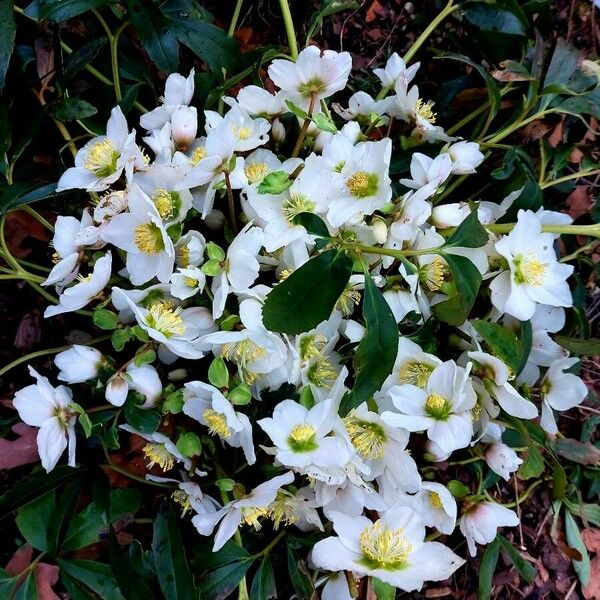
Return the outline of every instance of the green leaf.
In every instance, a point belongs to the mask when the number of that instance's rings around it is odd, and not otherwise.
[[[293,182],[288,173],[284,171],[274,171],[265,176],[258,186],[257,190],[259,194],[280,194],[291,186]]]
[[[224,260],[226,255],[224,250],[219,246],[213,242],[208,242],[205,249],[206,253],[210,260],[215,260],[219,262]]]
[[[351,259],[342,251],[333,249],[324,252],[308,261],[283,281],[274,287],[267,297],[263,309],[263,320],[265,327],[271,331],[292,334],[296,334],[308,331],[329,318],[350,277],[353,264]]]
[[[444,258],[448,264],[454,280],[454,294],[444,301],[433,306],[432,311],[439,320],[452,325],[461,325],[467,318],[475,302],[482,279],[481,274],[475,266],[469,259],[462,256],[446,253],[443,254]]]
[[[447,485],[448,489],[455,498],[462,498],[470,494],[471,492],[469,488],[458,480],[451,480]]]
[[[136,355],[134,361],[135,366],[140,366],[153,363],[156,359],[156,353],[154,350],[150,349]]]
[[[54,198],[63,193],[63,192],[56,193],[56,183],[48,184],[38,187],[30,183],[16,183],[1,191],[0,200],[0,216],[9,210],[18,206],[33,203],[41,200]],[[13,152],[13,162],[15,157]]]
[[[531,321],[520,321],[521,347],[522,349],[521,358],[515,373],[519,375],[525,367],[527,363],[531,351],[532,343],[532,328]]]
[[[202,560],[203,567],[210,569],[215,569],[226,564],[252,559],[250,554],[243,548],[238,545],[229,539],[219,551],[213,553],[212,548],[208,549],[206,554],[203,555]]]
[[[34,570],[31,570],[24,581],[19,585],[14,593],[10,598],[13,600],[38,600],[37,587],[36,579]]]
[[[161,506],[154,523],[152,546],[158,581],[164,596],[170,600],[188,600],[198,597],[186,559],[183,544],[178,526],[178,521],[169,504],[166,500]]]
[[[396,588],[390,584],[379,579],[375,577],[371,577],[371,586],[375,595],[378,600],[394,600],[396,596]],[[344,576],[343,574],[340,576]]]
[[[253,578],[250,594],[250,600],[269,600],[277,597],[277,593],[273,568],[271,560],[268,554],[267,554],[259,566]]]
[[[126,328],[127,329],[116,329],[113,333],[111,337],[111,343],[114,349],[118,352],[122,351],[126,343],[131,339],[132,335],[130,329]]]
[[[223,69],[233,71],[237,66],[239,51],[238,43],[223,30],[205,21],[174,19],[171,23],[171,29],[177,38],[208,65],[211,70],[216,71]]]
[[[492,584],[492,580],[497,564],[499,556],[499,540],[497,537],[488,545],[482,557],[479,571],[478,592],[478,600],[488,600],[491,598]]]
[[[307,600],[312,597],[315,592],[313,582],[308,575],[309,573],[304,561],[300,561],[288,543],[287,546],[287,563],[289,576],[297,596],[301,600]]]
[[[117,328],[119,322],[117,314],[109,310],[102,308],[98,308],[93,311],[93,323],[99,328],[105,330],[113,330]]]
[[[201,582],[201,598],[208,600],[221,600],[227,598],[236,588],[252,564],[252,559],[233,562],[226,565],[210,571]]]
[[[592,338],[586,339],[572,338],[561,335],[555,335],[554,340],[560,345],[572,353],[587,356],[595,356],[600,354],[600,338]]]
[[[14,43],[16,32],[16,26],[13,13],[13,4],[12,0],[0,0],[0,21],[2,24],[0,31],[0,91],[4,86],[4,82],[11,56],[13,52]]]
[[[112,573],[109,565],[104,564],[89,560],[72,559],[66,560],[57,558],[57,562],[62,572],[80,582],[97,594],[104,600],[125,600]]]
[[[565,511],[565,524],[566,536],[569,546],[577,550],[581,556],[581,560],[572,559],[573,567],[582,585],[586,586],[589,581],[591,568],[589,555],[576,522],[570,512]]]
[[[93,9],[109,4],[111,0],[42,0],[38,3],[39,11],[33,18],[37,20],[50,20],[58,23],[66,21],[87,11]],[[29,5],[25,13],[31,16],[29,12],[32,5]]]
[[[290,111],[296,116],[302,119],[311,119],[307,112],[289,100],[285,100],[285,103]]]
[[[332,119],[325,114],[320,112],[313,116],[313,121],[319,130],[334,134],[338,131],[336,126]]]
[[[572,502],[565,498],[565,504],[571,513],[596,526],[600,526],[600,505],[596,504],[591,504]]]
[[[523,353],[522,345],[516,335],[510,330],[498,324],[479,319],[470,321],[477,332],[485,341],[491,350],[493,354],[499,358],[508,365],[514,374],[517,374]]]
[[[560,456],[568,460],[579,464],[592,466],[600,463],[600,450],[590,442],[580,442],[574,439],[568,438],[563,438],[554,440],[554,451]]]
[[[485,245],[489,238],[489,234],[481,224],[477,215],[477,211],[472,211],[445,242],[443,247],[460,247],[477,248]]]
[[[155,432],[160,424],[161,416],[159,412],[153,409],[146,409],[142,408],[134,402],[129,399],[125,402],[124,411],[124,415],[128,424],[135,429],[143,433],[149,434]]]
[[[211,363],[208,370],[208,378],[210,383],[217,388],[226,388],[229,384],[229,372],[226,363],[222,357],[218,356]]]
[[[542,89],[557,85],[566,87],[572,76],[579,70],[580,52],[563,39],[559,38],[557,42],[544,79]],[[540,108],[544,108],[548,106],[556,94],[546,94],[542,99]]]
[[[86,118],[97,114],[98,110],[91,104],[85,100],[74,98],[63,98],[63,100],[58,104],[54,110],[54,116],[61,121],[71,121]]]
[[[564,469],[559,462],[555,462],[553,466],[552,488],[553,492],[553,498],[556,499],[563,500],[565,497],[568,482],[567,481],[567,477]]]
[[[16,515],[15,522],[20,532],[26,540],[36,549],[42,551],[48,550],[47,533],[48,529],[55,505],[55,493],[53,491],[19,508]]]
[[[470,4],[461,10],[466,19],[473,25],[479,29],[486,31],[490,31],[522,36],[526,36],[527,33],[521,21],[516,14],[507,9],[483,3]]]
[[[250,403],[252,396],[252,392],[250,387],[247,384],[241,383],[234,388],[227,394],[227,398],[232,404],[241,406]]]
[[[303,226],[310,234],[323,238],[329,238],[330,234],[326,224],[320,217],[313,213],[300,213],[293,218],[293,222],[294,224]]]
[[[543,458],[537,447],[532,445],[528,449],[527,454],[517,472],[518,479],[526,480],[539,477],[543,472],[545,467]]]
[[[65,59],[65,64],[61,80],[65,83],[67,82],[82,69],[91,63],[97,56],[107,42],[107,37],[102,37],[92,40],[79,48]]]
[[[392,312],[382,293],[376,286],[367,270],[365,268],[365,286],[363,302],[363,317],[365,322],[366,332],[356,350],[354,361],[355,382],[353,388],[341,399],[340,412],[342,416],[362,403],[368,401],[381,386],[392,370],[397,354],[399,336],[397,324]]]
[[[179,451],[182,455],[190,458],[196,456],[200,456],[202,447],[199,437],[193,432],[184,432],[179,436],[176,446]]]
[[[164,16],[156,4],[139,0],[127,0],[127,4],[130,18],[139,36],[141,42],[149,56],[159,69],[172,73],[177,71],[179,63],[179,43],[175,34],[171,29],[171,20]]]
[[[530,563],[524,559],[520,552],[504,537],[501,535],[497,535],[497,539],[500,545],[500,546],[521,576],[526,582],[530,583],[534,580],[536,573],[535,567]]]
[[[135,568],[131,557],[122,548],[118,542],[113,528],[111,527],[109,537],[110,563],[117,583],[123,594],[129,600],[150,600],[154,595],[149,583]]]

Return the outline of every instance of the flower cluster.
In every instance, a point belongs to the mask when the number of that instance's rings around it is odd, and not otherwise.
[[[277,93],[250,84],[224,100],[226,111],[200,114],[193,105],[194,76],[169,75],[162,104],[139,120],[145,135],[140,141],[118,107],[113,110],[104,135],[89,140],[57,184],[59,190],[78,188],[89,192],[93,203],[79,216],[58,216],[54,239],[54,266],[44,284],[57,288],[59,303],[46,309],[46,318],[93,305],[95,325],[113,332],[114,357],[80,344],[57,355],[58,379],[70,385],[88,382],[114,407],[131,407],[140,425],[129,420],[120,429],[143,438],[151,478],[166,472],[200,536],[213,536],[215,552],[247,524],[258,530],[262,524],[325,532],[310,553],[309,564],[323,573],[323,598],[349,599],[355,591],[342,570],[359,577],[370,575],[408,592],[449,577],[465,561],[425,530],[451,535],[458,523],[471,555],[494,538],[498,527],[518,525],[518,517],[480,486],[476,493],[423,476],[423,461],[439,462],[466,448],[507,481],[523,461],[503,439],[515,422],[536,419],[549,435],[558,432],[554,414],[582,403],[587,388],[572,370],[576,362],[548,336],[561,328],[573,298],[567,281],[574,268],[559,261],[550,225],[569,224],[570,218],[557,212],[518,209],[519,190],[498,204],[479,199],[448,203],[452,177],[472,175],[485,159],[477,143],[451,137],[436,122],[434,107],[413,83],[420,65],[407,66],[395,53],[375,74],[383,86],[378,98],[356,91],[342,107],[329,99],[346,89],[351,69],[351,55],[308,46],[294,62],[277,58],[267,69]],[[68,464],[76,465],[76,425],[87,423],[93,436],[96,429],[68,386],[55,387],[31,368],[37,383],[17,392],[13,403],[23,421],[39,428],[38,443],[42,466],[50,472],[68,446]],[[253,464],[252,490],[224,471],[216,456],[238,455],[239,480]],[[418,344],[432,323],[442,337],[432,346]],[[223,504],[210,496],[216,478],[224,494]],[[133,356],[119,357],[136,340],[142,344]],[[503,228],[509,212],[517,216],[515,226]],[[165,425],[171,418],[182,420],[179,428]],[[159,415],[151,427],[142,415]],[[384,322],[379,329],[370,306]],[[526,327],[532,344],[521,341]]]

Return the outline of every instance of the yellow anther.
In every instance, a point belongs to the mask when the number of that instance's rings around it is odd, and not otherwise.
[[[413,549],[413,545],[408,540],[405,536],[402,528],[392,530],[383,525],[379,521],[365,528],[359,537],[359,544],[366,560],[373,563],[379,568],[396,569],[402,567],[406,562]]]
[[[137,226],[136,225],[134,241],[137,248],[142,252],[146,254],[156,254],[164,250],[165,246],[160,228],[155,223],[145,223]]]
[[[83,160],[83,166],[88,170],[98,177],[107,177],[115,173],[117,168],[117,164],[120,154],[115,148],[111,140],[107,138],[98,138],[88,149]]]
[[[147,467],[152,468],[156,463],[163,471],[167,471],[174,467],[175,460],[172,454],[167,450],[165,445],[161,443],[150,443],[145,445],[142,451],[149,461]]]
[[[169,338],[175,335],[181,335],[185,332],[186,328],[182,318],[178,315],[181,311],[180,307],[173,309],[167,303],[157,302],[150,307],[149,312],[146,316],[145,321],[148,327],[154,329]]]
[[[267,163],[262,163],[254,162],[244,167],[244,171],[248,180],[252,184],[261,181],[268,174],[269,170]]]
[[[377,192],[378,178],[376,174],[370,173],[363,171],[358,171],[349,177],[346,183],[348,189],[355,198],[365,198],[373,195]]]
[[[433,124],[436,122],[436,114],[433,110],[434,103],[430,100],[426,102],[418,98],[415,109],[416,114],[417,114],[430,123]]]
[[[384,454],[387,437],[383,428],[379,424],[359,419],[355,417],[349,416],[344,419],[344,424],[350,438],[352,444],[360,456],[366,459],[374,459],[381,458]]]
[[[231,436],[231,431],[227,423],[227,420],[225,416],[211,408],[208,408],[203,413],[203,418],[208,428],[211,435],[217,435],[225,440]]]

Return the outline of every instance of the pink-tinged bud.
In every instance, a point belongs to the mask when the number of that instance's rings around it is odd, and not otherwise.
[[[485,459],[490,469],[508,481],[511,474],[518,469],[519,465],[523,462],[518,456],[512,448],[500,442],[489,445],[485,455]]]
[[[172,137],[175,143],[180,150],[186,150],[189,145],[193,142],[196,137],[198,124],[197,117],[197,112],[195,107],[182,106],[178,106],[173,112],[171,116],[171,129]]]

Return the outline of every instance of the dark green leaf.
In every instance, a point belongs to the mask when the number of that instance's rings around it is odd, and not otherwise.
[[[91,63],[96,57],[100,51],[108,41],[104,36],[93,40],[82,46],[75,51],[66,59],[64,69],[62,75],[62,81],[67,82],[82,69]]]
[[[326,224],[320,217],[313,213],[300,213],[294,217],[293,222],[297,225],[302,225],[307,231],[309,233],[316,236],[324,238],[329,238],[330,234]]]
[[[491,597],[493,575],[495,571],[499,556],[499,541],[497,537],[495,540],[488,545],[483,555],[479,571],[478,594],[478,600],[489,600]]]
[[[47,19],[59,23],[79,15],[89,10],[97,8],[111,3],[111,0],[41,0],[37,3],[32,3],[26,10],[26,14],[37,20],[43,20]],[[32,8],[33,4],[38,4],[39,10],[33,15],[30,11]]]
[[[516,14],[507,9],[479,2],[475,4],[470,4],[461,10],[468,21],[477,28],[486,31],[491,31],[522,36],[526,36],[526,31],[521,21]]]
[[[88,588],[100,596],[104,600],[125,600],[112,573],[109,565],[104,564],[89,560],[71,559],[67,560],[58,558],[57,562],[62,572],[81,583]]]
[[[486,244],[490,235],[481,224],[478,218],[476,211],[472,211],[445,242],[444,247],[462,247],[475,248],[480,247]]]
[[[524,559],[520,553],[507,539],[500,535],[497,535],[497,539],[500,545],[500,546],[521,576],[526,582],[530,583],[534,580],[536,573],[535,567],[530,563]]]
[[[75,98],[65,98],[54,108],[54,116],[61,121],[70,121],[87,118],[97,113],[97,109],[87,101]]]
[[[307,569],[305,563],[300,561],[288,543],[287,546],[287,563],[289,576],[297,596],[301,600],[307,600],[313,597],[314,587],[311,579],[309,578]]]
[[[81,490],[83,482],[82,478],[79,477],[67,486],[64,492],[58,498],[53,510],[47,531],[47,543],[49,552],[53,554],[59,549],[71,522]]]
[[[591,568],[589,555],[586,547],[584,543],[579,529],[575,520],[569,511],[565,511],[565,528],[567,541],[570,547],[578,551],[581,557],[581,560],[572,559],[573,568],[577,574],[581,584],[585,586],[589,581]]]
[[[118,542],[114,531],[111,527],[109,537],[110,561],[115,578],[124,596],[129,600],[150,600],[154,595],[152,590],[149,584],[134,567],[130,556],[126,553]]]
[[[469,259],[462,256],[445,253],[444,258],[447,262],[453,276],[455,289],[453,294],[446,300],[433,306],[432,309],[435,315],[439,320],[452,325],[461,325],[467,318],[475,302],[482,279],[481,274],[475,266]]]
[[[248,570],[252,563],[252,560],[241,561],[233,562],[209,572],[206,577],[202,580],[201,587],[201,595],[203,599],[210,600],[223,600],[229,596],[235,589]]]
[[[354,361],[355,382],[352,390],[343,397],[340,406],[340,414],[344,415],[362,403],[368,401],[381,386],[392,370],[396,358],[399,336],[397,324],[389,305],[367,271],[365,271],[365,286],[363,302],[363,317],[365,322],[366,332],[356,350]]]
[[[547,71],[544,79],[542,88],[548,88],[555,85],[566,86],[573,75],[579,70],[580,52],[563,39],[558,39]],[[542,108],[545,108],[551,101],[555,94],[546,94],[542,100]]]
[[[140,432],[149,434],[155,432],[160,424],[161,416],[159,412],[153,409],[146,409],[142,408],[132,401],[128,399],[124,408],[124,415],[127,422],[132,427]]]
[[[531,321],[520,321],[521,347],[522,351],[520,361],[516,371],[516,375],[520,374],[526,365],[531,351],[532,343],[532,328]]]
[[[55,503],[55,495],[53,491],[19,508],[15,520],[16,525],[23,536],[32,546],[38,550],[44,551],[48,550],[47,535],[48,527],[53,514]]]
[[[555,335],[554,340],[560,345],[572,353],[587,356],[595,356],[600,354],[600,338],[592,338],[586,339],[572,338],[561,335]]]
[[[555,440],[554,445],[555,452],[560,456],[578,464],[587,465],[596,465],[600,463],[600,449],[596,448],[591,442],[580,442],[574,439],[564,438]]]
[[[567,477],[564,469],[559,462],[555,462],[553,467],[552,488],[553,493],[553,497],[560,500],[564,499],[566,493],[567,483]]]
[[[251,588],[250,597],[251,600],[267,600],[277,597],[277,593],[273,568],[269,554],[262,561],[254,576]]]
[[[203,566],[209,569],[215,569],[226,564],[233,562],[237,562],[250,559],[251,555],[246,550],[235,543],[230,539],[219,551],[214,552],[209,548],[202,558],[202,562]]]
[[[10,60],[13,50],[16,31],[16,27],[13,12],[13,4],[12,0],[0,0],[0,21],[3,25],[0,29],[0,91],[4,86],[4,82]]]
[[[18,587],[11,598],[11,600],[38,600],[37,587],[35,573],[32,569],[29,573],[26,578]]]
[[[496,323],[486,321],[479,319],[470,321],[477,332],[484,340],[491,350],[493,354],[499,358],[508,365],[514,374],[517,374],[523,353],[522,345],[516,335],[510,330]]]
[[[292,334],[296,334],[308,331],[329,318],[350,277],[352,269],[352,260],[342,251],[331,249],[320,254],[303,265],[282,282],[275,286],[266,299],[263,310],[263,320],[265,327],[271,331]]]
[[[36,187],[35,184],[26,183],[22,184],[15,184],[3,190],[0,196],[0,216],[7,211],[18,206],[35,202],[57,196],[63,192],[56,193],[56,184],[54,183]]]
[[[164,596],[170,600],[189,600],[197,597],[197,592],[187,563],[183,544],[178,526],[178,521],[173,512],[169,503],[164,501],[155,520],[153,533],[152,548],[158,581]]]
[[[545,467],[543,457],[537,447],[532,445],[528,449],[527,454],[523,462],[520,466],[517,472],[518,479],[526,480],[539,477],[543,472]]]
[[[139,0],[128,0],[127,4],[131,20],[140,37],[141,42],[151,59],[159,69],[172,73],[177,71],[179,62],[179,43],[171,26],[171,20],[164,16],[157,5]]]

